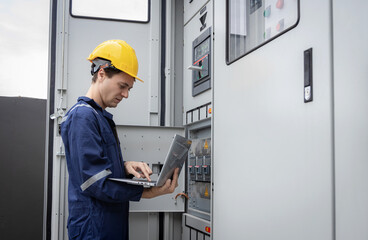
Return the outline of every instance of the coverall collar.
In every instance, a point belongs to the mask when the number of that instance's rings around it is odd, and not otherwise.
[[[113,115],[106,111],[107,110],[102,109],[102,107],[92,99],[85,96],[82,96],[78,98],[78,102],[81,101],[83,101],[87,103],[95,109],[101,111],[104,117],[105,117],[112,120],[113,119]]]

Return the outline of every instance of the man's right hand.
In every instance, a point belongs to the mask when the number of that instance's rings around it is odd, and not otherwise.
[[[131,174],[138,178],[145,178],[149,180],[147,181],[151,181],[150,177],[149,177],[152,173],[152,171],[146,163],[142,162],[126,161],[124,164],[126,174]]]
[[[173,179],[168,179],[163,186],[159,187],[145,188],[142,195],[142,198],[152,198],[163,195],[173,193],[175,189],[178,185],[178,180],[179,170],[180,169],[176,168],[173,175]]]

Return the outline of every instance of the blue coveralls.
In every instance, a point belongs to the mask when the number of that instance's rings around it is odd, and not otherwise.
[[[61,134],[65,147],[65,151],[69,176],[68,200],[69,206],[68,231],[69,239],[118,240],[128,240],[128,221],[129,201],[139,201],[143,191],[143,187],[116,182],[107,179],[111,177],[118,178],[122,178],[126,177],[122,155],[121,156],[120,144],[117,138],[114,121],[111,114],[104,110],[92,99],[85,97],[80,97],[77,104],[72,107],[63,119],[61,126]]]

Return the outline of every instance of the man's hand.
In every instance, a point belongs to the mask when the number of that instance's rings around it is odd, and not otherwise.
[[[151,180],[149,176],[152,174],[152,171],[147,164],[143,162],[139,162],[127,161],[128,162],[124,162],[124,165],[126,174],[131,174],[138,178],[147,178],[149,182]]]
[[[178,180],[179,170],[180,169],[176,168],[173,175],[173,180],[169,179],[166,182],[163,186],[159,187],[145,188],[142,195],[142,198],[153,198],[162,195],[166,194],[173,193],[175,189],[178,185]]]

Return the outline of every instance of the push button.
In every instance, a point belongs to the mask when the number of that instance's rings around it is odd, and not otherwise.
[[[270,16],[271,12],[271,6],[268,6],[264,11],[264,17],[268,18]]]
[[[281,19],[278,23],[276,27],[276,30],[279,32],[284,30],[284,19]]]

